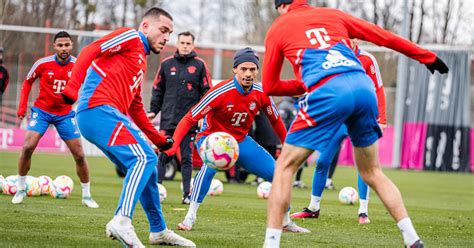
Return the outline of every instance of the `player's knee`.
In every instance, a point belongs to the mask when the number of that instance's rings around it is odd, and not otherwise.
[[[158,158],[156,154],[154,153],[147,153],[147,164],[149,165],[156,166],[158,162]]]
[[[31,156],[33,153],[36,147],[35,145],[29,142],[25,142],[25,145],[24,143],[22,151],[24,156]]]

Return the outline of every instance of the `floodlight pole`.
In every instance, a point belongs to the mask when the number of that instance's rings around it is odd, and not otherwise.
[[[401,164],[401,150],[403,131],[403,123],[404,111],[405,99],[408,77],[408,60],[405,55],[399,54],[398,61],[397,80],[395,105],[394,126],[394,134],[393,153],[392,168],[400,168]],[[404,38],[408,38],[409,31],[408,28],[408,0],[404,0],[403,7],[402,31],[402,35]]]

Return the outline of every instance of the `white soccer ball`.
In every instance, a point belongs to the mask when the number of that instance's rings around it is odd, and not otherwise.
[[[233,167],[239,156],[239,145],[233,136],[227,133],[223,132],[215,132],[206,137],[201,146],[199,153],[204,163],[208,166],[215,169],[220,170],[227,170]]]
[[[50,194],[51,185],[52,183],[52,179],[48,176],[39,176],[38,178],[40,186],[40,189],[41,195],[46,195]]]
[[[162,203],[167,197],[167,191],[164,185],[157,183],[159,192],[160,199],[160,203]]]
[[[262,199],[267,199],[269,197],[272,185],[270,182],[265,181],[265,182],[260,183],[258,187],[257,188],[257,195]]]
[[[40,196],[41,194],[41,188],[39,179],[35,177],[31,176],[27,176],[26,181],[25,179],[26,188],[26,192],[28,196]]]
[[[16,175],[13,175],[6,177],[3,183],[2,188],[3,193],[9,195],[15,195],[15,194],[17,190],[17,186],[18,176]]]
[[[67,198],[71,196],[74,185],[74,184],[71,178],[67,176],[59,176],[52,182],[50,190],[50,195],[54,198],[62,199]]]
[[[216,179],[213,179],[211,182],[211,183],[208,193],[207,191],[207,195],[213,196],[220,195],[223,193],[224,188],[223,184],[220,180]]]
[[[344,204],[351,205],[357,202],[359,198],[358,193],[353,187],[345,187],[341,189],[339,193],[339,201]]]
[[[191,194],[193,187],[194,182],[194,178],[191,178],[190,183],[190,191],[189,193]],[[184,194],[184,189],[182,181],[180,184],[181,193],[182,191]]]

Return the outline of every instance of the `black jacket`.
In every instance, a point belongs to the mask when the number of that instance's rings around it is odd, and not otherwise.
[[[161,111],[160,130],[174,130],[179,122],[190,109],[194,105],[199,102],[200,98],[208,91],[211,81],[211,77],[204,60],[198,57],[194,51],[185,57],[179,55],[177,51],[173,56],[165,58],[162,62],[155,80],[151,99],[150,112],[157,114]],[[196,127],[194,129],[189,131],[194,131]]]

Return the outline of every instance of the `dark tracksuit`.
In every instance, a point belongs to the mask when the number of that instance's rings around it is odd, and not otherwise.
[[[150,108],[150,112],[157,114],[161,111],[160,130],[162,130],[168,135],[172,136],[178,123],[190,109],[194,105],[199,102],[200,98],[206,93],[210,86],[211,81],[211,77],[205,62],[193,52],[185,56],[180,56],[177,51],[173,56],[165,58],[162,62],[154,83]],[[192,174],[192,153],[194,138],[197,127],[193,127],[184,138],[180,145],[181,153],[181,169],[183,181],[183,194],[188,195],[190,191],[190,182]],[[160,156],[160,160],[158,170],[159,183],[163,182],[165,171],[165,165],[160,161],[165,161],[166,156]]]

